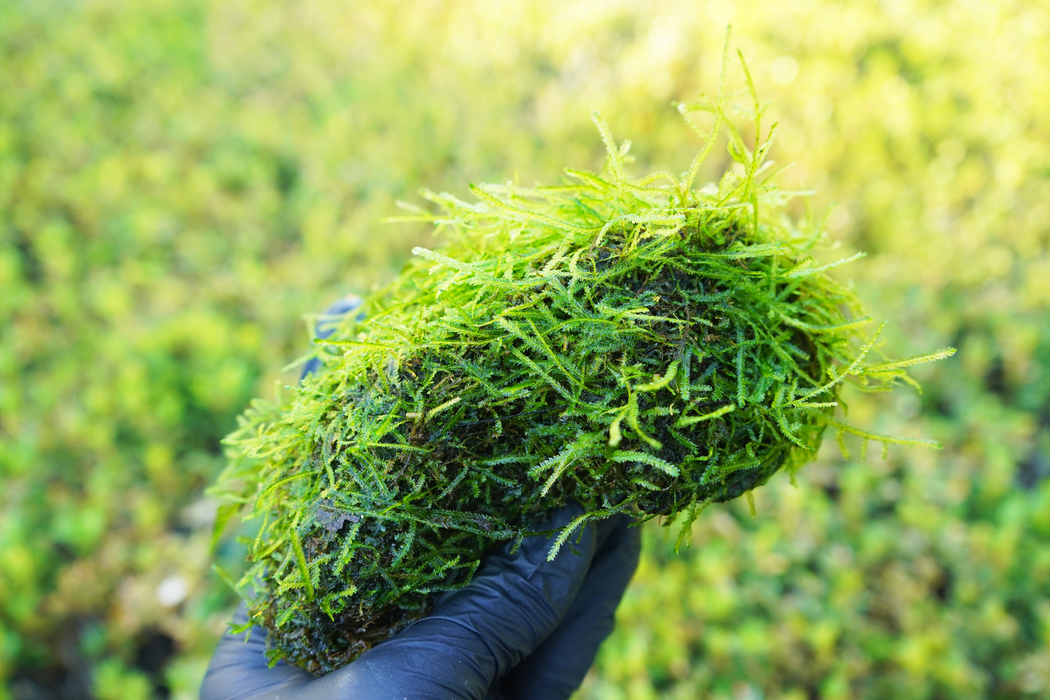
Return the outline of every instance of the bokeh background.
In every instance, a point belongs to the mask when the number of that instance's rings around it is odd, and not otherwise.
[[[711,508],[695,524],[692,548],[676,556],[657,524],[647,525],[645,558],[579,699],[714,698],[1050,698],[1050,55],[1050,1],[616,0],[341,1],[337,0],[3,0],[0,4],[0,700],[193,698],[235,598],[212,571],[208,543],[215,504],[203,492],[224,464],[220,441],[248,401],[296,381],[285,367],[307,348],[309,315],[347,292],[365,292],[392,276],[416,243],[433,243],[427,228],[379,223],[424,186],[468,197],[468,181],[555,182],[563,166],[601,168],[602,146],[588,118],[598,108],[620,138],[633,138],[639,168],[685,169],[698,146],[670,104],[716,90],[726,23],[781,127],[772,159],[794,164],[779,180],[787,188],[813,188],[812,210],[827,217],[830,259],[864,249],[870,256],[841,270],[887,327],[887,347],[901,356],[957,345],[958,356],[916,372],[926,391],[854,399],[852,421],[876,430],[939,439],[944,452],[899,449],[844,458],[831,443],[792,485],[779,475],[757,493],[757,516],[739,504]],[[232,569],[244,552],[228,537],[217,556]],[[717,154],[706,176],[716,178],[727,159]]]

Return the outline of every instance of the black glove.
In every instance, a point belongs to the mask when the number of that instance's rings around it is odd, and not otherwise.
[[[396,699],[471,700],[567,699],[583,680],[601,643],[612,630],[616,608],[636,566],[640,549],[638,528],[628,528],[630,518],[620,515],[602,523],[588,525],[575,545],[576,555],[566,545],[552,563],[545,561],[551,542],[541,535],[525,539],[517,553],[510,555],[508,543],[487,558],[468,587],[440,596],[431,614],[337,671],[320,678],[282,661],[270,669],[265,658],[265,631],[254,627],[247,642],[242,635],[225,634],[212,660],[201,691],[201,700],[246,700],[251,697],[290,700],[392,700]],[[565,526],[582,511],[573,504],[556,512],[552,527]],[[242,605],[233,621],[242,624],[247,615]]]
[[[375,700],[384,699],[557,700],[569,697],[584,679],[601,643],[613,629],[615,610],[638,563],[640,540],[638,528],[629,528],[630,518],[623,515],[586,527],[574,547],[578,555],[565,546],[553,562],[545,562],[551,542],[542,536],[525,539],[517,553],[510,555],[508,543],[486,559],[468,587],[440,596],[430,614],[336,672],[320,678],[282,661],[270,669],[265,658],[265,630],[255,627],[249,635],[223,635],[202,685],[201,700],[246,700],[250,698]],[[360,299],[350,296],[329,305],[315,328],[315,338],[329,338],[339,318],[360,306]],[[578,505],[569,505],[554,514],[552,527],[563,527],[582,512]],[[304,366],[303,377],[319,369],[320,361],[315,357]],[[234,624],[243,624],[248,618],[243,604],[234,616]]]
[[[329,305],[320,316],[314,326],[313,334],[316,339],[327,339],[334,333],[342,317],[359,308],[363,301],[355,295],[348,295]],[[304,364],[301,374],[301,379],[304,379],[321,368],[321,360],[316,356],[311,358]],[[363,319],[363,314],[358,314],[358,321]]]

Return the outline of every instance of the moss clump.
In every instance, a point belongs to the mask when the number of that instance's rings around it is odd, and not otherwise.
[[[687,123],[695,127],[690,111],[703,108],[715,115],[703,149],[681,178],[664,172],[633,180],[626,172],[628,144],[619,145],[596,118],[609,153],[604,173],[567,170],[565,183],[553,187],[477,186],[478,204],[429,193],[442,212],[430,218],[450,235],[439,253],[421,249],[390,288],[366,302],[362,319],[347,319],[325,345],[324,366],[283,405],[256,402],[229,441],[236,453],[219,489],[233,498],[226,515],[247,501],[262,524],[249,550],[254,565],[242,581],[258,583],[250,614],[271,632],[271,659],[285,658],[319,675],[345,664],[426,611],[430,593],[464,585],[493,541],[518,540],[542,528],[543,514],[575,498],[587,511],[555,537],[551,556],[585,523],[629,510],[647,517],[683,515],[682,537],[703,506],[741,496],[782,468],[793,470],[812,456],[826,426],[885,442],[925,443],[864,433],[832,417],[844,379],[877,390],[904,378],[903,367],[950,352],[899,362],[865,363],[875,339],[866,343],[860,329],[867,323],[853,294],[811,263],[807,253],[820,241],[820,231],[770,216],[785,199],[761,174],[772,133],[752,152],[725,114],[725,97],[706,104],[681,107]],[[724,127],[736,167],[715,186],[693,188],[700,164]],[[758,134],[761,112],[756,100],[752,114]]]

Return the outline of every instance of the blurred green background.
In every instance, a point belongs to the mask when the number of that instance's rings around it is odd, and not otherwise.
[[[598,108],[620,138],[633,138],[639,167],[684,170],[698,146],[670,104],[715,90],[727,22],[781,128],[772,159],[797,163],[780,178],[784,187],[814,188],[813,210],[827,213],[834,257],[864,249],[870,256],[842,270],[887,328],[887,347],[902,356],[956,344],[958,356],[916,372],[926,391],[854,399],[850,418],[874,430],[939,439],[943,453],[899,449],[846,459],[830,444],[792,485],[779,475],[757,493],[757,516],[739,504],[710,508],[694,526],[693,548],[675,556],[660,527],[647,525],[644,560],[580,698],[1050,698],[1050,64],[1050,2],[758,0],[590,0],[359,2],[328,0],[4,0],[0,5],[0,699],[193,697],[235,599],[211,571],[207,543],[215,505],[202,493],[224,464],[220,442],[249,400],[296,381],[282,369],[308,346],[308,314],[347,292],[364,292],[392,276],[413,246],[431,239],[426,228],[378,223],[423,186],[467,196],[468,181],[556,181],[562,166],[601,168],[602,146],[588,118]],[[232,567],[243,553],[227,542],[219,554]],[[727,164],[719,155],[706,176]]]

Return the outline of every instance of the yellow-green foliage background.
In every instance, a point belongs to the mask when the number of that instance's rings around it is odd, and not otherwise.
[[[902,450],[845,459],[829,444],[793,487],[780,475],[757,493],[757,517],[738,504],[712,508],[695,524],[693,548],[675,557],[658,527],[647,528],[644,560],[580,698],[945,698],[1050,696],[1050,84],[1050,2],[806,1],[589,0],[358,2],[319,0],[3,0],[0,17],[0,698],[193,696],[234,598],[210,571],[207,542],[214,505],[202,493],[223,464],[219,442],[249,399],[296,379],[280,369],[307,347],[306,313],[389,278],[428,230],[377,223],[422,186],[466,195],[470,181],[554,181],[563,165],[600,168],[603,150],[588,117],[598,108],[620,138],[633,138],[639,165],[684,170],[697,147],[669,103],[715,89],[726,22],[781,126],[773,159],[797,164],[780,179],[784,186],[813,188],[839,255],[865,249],[870,256],[846,269],[877,319],[890,318],[886,344],[901,356],[956,344],[960,355],[919,372],[927,391],[854,400],[850,418],[875,430],[938,438],[947,448],[939,453]],[[227,542],[219,554],[232,567],[243,552]]]

